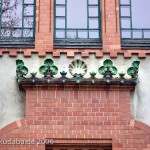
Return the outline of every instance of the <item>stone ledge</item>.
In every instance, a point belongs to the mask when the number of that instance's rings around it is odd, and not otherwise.
[[[50,90],[54,91],[55,90],[59,90],[68,91],[73,90],[78,91],[76,90],[91,91],[95,91],[99,90],[104,91],[131,91],[135,89],[136,83],[127,83],[122,85],[120,84],[99,84],[95,85],[91,84],[65,84],[55,83],[49,84],[45,82],[38,83],[34,84],[24,81],[19,84],[20,89],[30,90],[32,90],[30,91],[39,89],[44,90]]]

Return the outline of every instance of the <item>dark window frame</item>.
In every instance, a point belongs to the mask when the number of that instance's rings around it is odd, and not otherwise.
[[[98,4],[96,5],[90,5],[88,2],[87,7],[92,6],[98,6],[98,17],[97,17],[99,22],[98,23],[98,29],[94,29],[97,30],[99,30],[99,38],[84,38],[86,39],[82,38],[56,38],[56,17],[57,19],[56,12],[56,6],[58,5],[62,5],[60,4],[56,4],[56,0],[54,0],[54,33],[53,37],[54,39],[54,43],[53,47],[56,48],[71,48],[75,49],[77,48],[86,49],[84,48],[88,49],[95,48],[93,49],[98,49],[102,48],[102,34],[101,21],[102,23],[101,18],[102,20],[101,13],[101,4],[100,0],[98,0]],[[72,30],[70,29],[67,29],[66,23],[67,25],[66,13],[65,16],[65,29],[64,27],[65,33],[65,37],[66,35],[67,30]],[[89,32],[89,27],[86,29],[72,29],[73,30],[88,30]],[[67,0],[65,0],[65,4],[61,4],[66,7],[68,6],[66,6],[67,4]],[[88,21],[89,19],[89,18],[93,18],[88,16]],[[86,1],[89,2],[89,0]],[[79,31],[75,31],[77,32]]]
[[[36,24],[36,0],[33,0],[33,4],[31,3],[24,3],[25,0],[22,0],[22,4],[23,6],[22,11],[23,9],[22,14],[23,19],[22,23],[22,27],[9,27],[8,28],[10,28],[10,36],[6,37],[2,36],[0,36],[0,48],[34,48],[35,46],[35,40]],[[24,6],[27,5],[33,5],[33,15],[24,15]],[[24,27],[24,18],[27,17],[33,17],[33,27]],[[21,29],[22,31],[21,37],[13,37],[12,34],[12,30],[13,28],[16,29]],[[23,31],[24,29],[28,29],[33,30],[33,36],[31,37],[23,37]],[[2,0],[0,0],[0,33],[2,28],[6,28],[8,27],[2,27],[1,25],[2,15],[1,17],[2,11]]]
[[[132,0],[129,0],[129,4],[130,2],[129,6],[128,4],[121,4],[121,0],[119,0],[120,20],[120,31],[121,45],[122,49],[150,49],[150,38],[144,38],[144,32],[145,30],[149,30],[150,32],[150,28],[133,28],[132,25]],[[121,13],[121,6],[124,7],[130,7],[130,16],[122,16]],[[123,18],[127,18],[130,19],[130,28],[122,28],[122,23],[121,19]],[[122,38],[122,30],[130,31],[131,29],[131,38]],[[142,38],[133,38],[133,30],[136,31],[142,31]]]

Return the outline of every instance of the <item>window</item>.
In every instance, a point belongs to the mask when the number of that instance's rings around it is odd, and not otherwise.
[[[62,48],[63,47],[68,47],[89,48],[93,47],[97,48],[101,47],[101,37],[100,16],[100,1],[98,0],[55,0],[55,19],[54,26],[55,30],[54,35],[54,46]]]
[[[120,0],[120,12],[121,26],[121,30],[122,46],[125,47],[137,48],[140,47],[144,48],[149,48],[150,44],[150,21],[149,17],[150,11],[149,7],[150,5],[150,0]]]
[[[23,47],[33,47],[34,45],[35,26],[35,0],[0,0],[0,47],[14,47],[18,48]]]

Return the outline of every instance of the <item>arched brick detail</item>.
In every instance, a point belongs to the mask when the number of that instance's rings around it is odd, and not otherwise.
[[[1,138],[10,133],[14,130],[16,130],[23,127],[27,126],[26,120],[24,119],[20,120],[18,120],[9,124],[1,129],[0,132],[0,136]]]
[[[134,127],[144,131],[148,133],[149,135],[150,133],[150,126],[147,125],[139,121],[135,121],[135,123]]]
[[[147,125],[138,121],[132,120],[130,121],[130,125],[126,125],[118,126],[118,127],[106,125],[106,126],[95,127],[96,130],[91,131],[90,136],[90,134],[88,137],[87,133],[90,132],[88,129],[83,131],[82,129],[76,130],[71,129],[66,131],[70,136],[64,135],[65,132],[61,131],[58,126],[48,125],[40,125],[36,122],[32,125],[24,119],[13,122],[2,129],[0,131],[0,137],[5,140],[12,139],[19,139],[23,140],[31,138],[40,139],[38,140],[46,138],[53,139],[56,143],[63,142],[61,141],[66,142],[66,139],[91,139],[92,135],[93,139],[97,139],[101,140],[102,139],[106,139],[106,141],[112,139],[112,142],[113,150],[123,150],[136,148],[136,150],[142,150],[142,148],[145,150],[149,150],[150,146],[149,142],[150,134],[150,127]],[[18,150],[19,147],[22,150],[28,150],[28,149],[32,150],[36,149],[41,150],[45,150],[45,144],[35,144],[33,145],[0,145],[0,150],[11,150],[12,148]],[[134,143],[132,144],[129,142],[139,141],[143,141],[143,144],[138,145],[138,143]],[[127,140],[127,138],[129,143],[124,146],[123,142]],[[76,140],[72,140],[73,143]],[[73,131],[74,135],[70,133],[72,133]],[[94,134],[98,134],[97,136]],[[39,130],[37,129],[40,128]],[[40,132],[42,131],[43,133]],[[127,146],[130,145],[129,147]]]
[[[27,121],[24,119],[20,120],[18,120],[9,124],[1,129],[0,132],[0,136],[1,138],[8,134],[11,134],[12,131],[15,130],[25,127],[29,126],[28,125],[28,121]],[[137,130],[141,130],[147,133],[148,134],[150,134],[150,126],[146,125],[146,124],[136,120],[131,120],[130,122],[130,126]]]

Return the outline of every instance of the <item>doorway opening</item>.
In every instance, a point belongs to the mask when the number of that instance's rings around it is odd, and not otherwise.
[[[85,144],[82,143],[82,144],[77,143],[79,144],[75,144],[71,143],[72,144],[57,144],[59,145],[55,144],[52,145],[48,144],[46,146],[46,150],[112,150],[112,143],[99,143],[95,144],[97,143],[91,144],[93,143]]]

